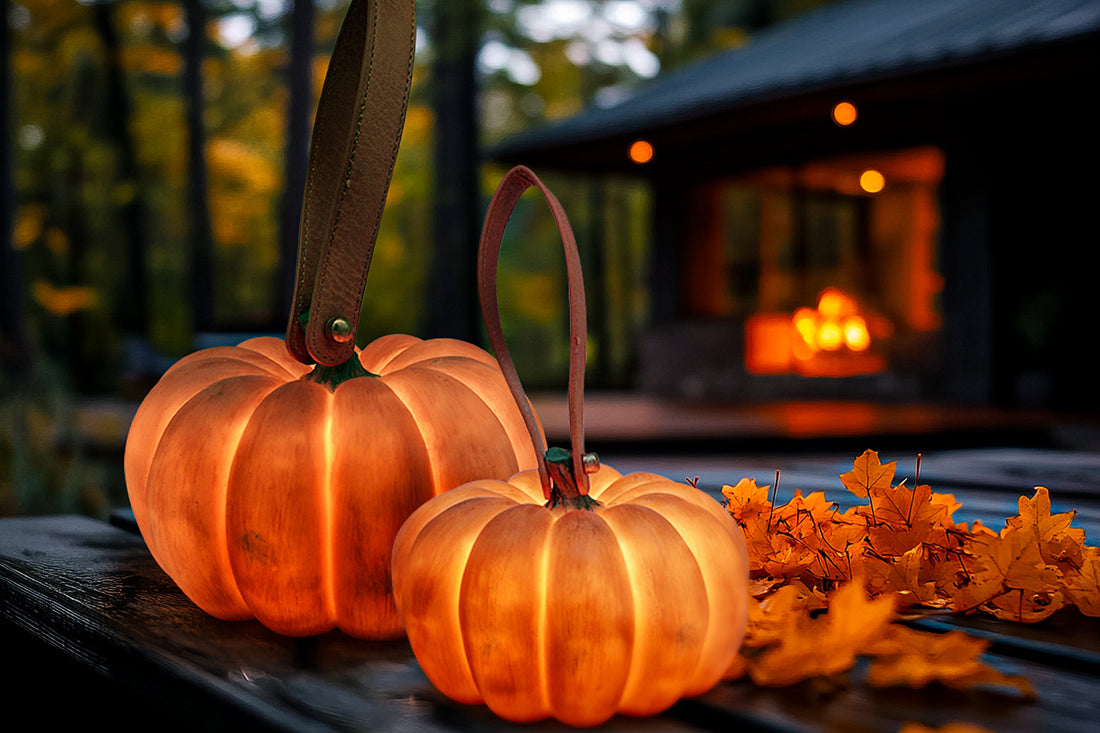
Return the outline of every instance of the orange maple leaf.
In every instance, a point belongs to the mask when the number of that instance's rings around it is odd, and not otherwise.
[[[894,624],[868,647],[867,653],[874,656],[868,671],[868,683],[877,686],[907,686],[917,688],[936,682],[958,689],[964,689],[982,685],[993,685],[1014,688],[1027,697],[1034,697],[1034,690],[1026,679],[1001,673],[981,661],[979,657],[990,646],[988,641],[971,636],[960,630],[953,630],[943,634],[921,631]]]
[[[828,613],[812,619],[808,614],[787,613],[771,630],[769,637],[777,641],[747,660],[748,675],[757,684],[765,686],[786,686],[812,677],[836,675],[850,669],[866,644],[881,633],[891,622],[895,614],[893,597],[869,600],[859,579],[841,587],[830,595]]]
[[[1027,532],[1009,531],[1000,536],[975,538],[969,545],[974,562],[970,570],[969,582],[958,589],[954,599],[956,612],[967,612],[984,605],[995,617],[1023,622],[1035,622],[1048,617],[1063,606],[1063,595],[1059,589],[1062,573],[1056,566],[1048,565],[1042,558],[1038,545]]]
[[[1100,548],[1094,547],[1087,547],[1084,553],[1080,569],[1065,580],[1063,585],[1064,591],[1069,600],[1076,605],[1082,614],[1092,617],[1100,617]]]
[[[734,486],[724,485],[720,491],[727,500],[726,509],[743,526],[761,516],[766,516],[771,512],[772,504],[768,496],[769,486],[758,486],[755,479],[743,478]]]
[[[1071,568],[1075,569],[1079,567],[1083,558],[1085,534],[1083,530],[1069,526],[1077,511],[1051,515],[1051,502],[1047,488],[1040,486],[1035,488],[1035,494],[1031,499],[1021,496],[1018,501],[1019,516],[1006,519],[1005,533],[1014,530],[1031,533],[1037,543],[1041,555],[1046,563],[1059,566],[1063,571]]]
[[[877,491],[891,488],[893,479],[896,469],[896,460],[886,464],[881,464],[877,451],[867,450],[858,458],[854,461],[853,470],[840,475],[840,479],[845,487],[858,497],[867,498]]]
[[[749,623],[742,652],[730,669],[729,677],[748,675],[759,685],[779,686],[818,676],[834,676],[850,668],[858,656],[873,656],[868,679],[872,684],[922,686],[934,681],[958,687],[992,684],[1031,694],[1027,681],[1001,674],[980,661],[984,643],[959,631],[939,636],[898,626],[896,609],[919,606],[963,613],[982,612],[1005,620],[1038,622],[1070,603],[1089,616],[1100,616],[1100,549],[1084,546],[1084,532],[1071,526],[1075,512],[1052,514],[1049,491],[1039,486],[1032,497],[1019,497],[1019,515],[1008,518],[999,533],[975,521],[970,527],[952,518],[961,505],[952,495],[935,493],[928,485],[893,484],[897,462],[882,463],[875,451],[867,450],[853,462],[853,470],[839,475],[845,488],[867,502],[842,512],[819,491],[804,496],[799,490],[785,505],[774,505],[765,487],[748,478],[722,489],[728,511],[744,529],[749,551],[752,595]]]

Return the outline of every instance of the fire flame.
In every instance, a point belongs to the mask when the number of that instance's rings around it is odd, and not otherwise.
[[[805,376],[836,377],[875,372],[884,368],[883,358],[871,351],[872,329],[855,299],[838,288],[828,287],[820,293],[816,307],[801,307],[792,314],[758,313],[750,317],[746,323],[745,365],[748,371],[755,374],[799,373]],[[882,331],[883,324],[876,326]]]
[[[792,319],[793,328],[800,338],[793,344],[795,358],[808,359],[820,351],[834,352],[844,348],[858,352],[869,348],[871,340],[866,321],[858,312],[858,305],[850,296],[836,288],[826,288],[820,295],[816,309],[804,307],[797,310]]]

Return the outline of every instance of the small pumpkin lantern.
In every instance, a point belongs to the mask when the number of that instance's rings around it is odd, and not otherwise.
[[[718,681],[738,652],[748,618],[748,557],[742,530],[714,499],[692,486],[649,473],[623,475],[584,453],[582,412],[585,339],[583,284],[575,242],[561,205],[530,170],[517,166],[503,178],[487,214],[479,258],[480,299],[492,345],[527,424],[532,443],[541,455],[542,439],[501,335],[495,292],[496,266],[504,225],[525,189],[535,185],[549,201],[565,245],[569,285],[571,346],[569,405],[572,452],[551,447],[534,470],[521,471],[508,480],[475,480],[432,499],[415,511],[398,533],[393,552],[393,576],[396,598],[411,646],[426,675],[443,694],[462,703],[483,703],[500,716],[520,723],[552,717],[577,727],[597,724],[617,713],[640,716],[661,712],[682,697],[704,693]]]
[[[363,289],[405,114],[415,27],[414,2],[387,3],[383,14],[374,0],[353,0],[337,41],[317,112],[301,226],[297,285],[287,338],[264,337],[196,352],[175,363],[146,396],[130,427],[124,457],[128,492],[135,519],[154,558],[192,601],[211,615],[226,620],[257,619],[276,632],[299,637],[339,628],[353,636],[377,640],[403,635],[392,595],[390,557],[394,536],[405,519],[426,499],[472,478],[493,474],[503,478],[536,462],[523,421],[495,359],[481,349],[461,341],[390,335],[358,349],[353,341]]]

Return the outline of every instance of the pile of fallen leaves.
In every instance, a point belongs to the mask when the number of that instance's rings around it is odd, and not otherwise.
[[[901,618],[924,612],[991,615],[999,619],[1027,623],[1041,621],[1061,609],[1074,606],[1087,616],[1100,616],[1100,547],[1086,547],[1084,531],[1070,526],[1075,512],[1052,514],[1048,489],[1038,486],[1032,498],[1020,497],[1018,513],[997,532],[976,522],[969,526],[951,518],[961,506],[952,495],[936,493],[926,484],[894,483],[896,462],[882,464],[876,452],[867,450],[840,479],[846,489],[865,501],[842,512],[820,492],[796,493],[787,504],[776,506],[768,488],[749,478],[722,489],[728,511],[744,529],[749,552],[752,593],[749,624],[742,652],[728,673],[730,679],[748,675],[756,684],[778,686],[818,677],[835,677],[848,671],[859,657],[870,658],[866,679],[871,685],[920,687],[932,682],[963,688],[983,684],[1006,686],[1031,696],[1028,680],[999,673],[979,660],[989,643],[958,630],[942,634],[923,631],[898,623]]]

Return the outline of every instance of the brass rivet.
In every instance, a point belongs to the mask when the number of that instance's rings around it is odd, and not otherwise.
[[[354,329],[347,319],[340,317],[334,317],[328,321],[326,329],[330,337],[334,340],[340,343],[345,343],[351,340],[354,336]]]
[[[596,453],[585,453],[582,458],[582,464],[586,474],[593,474],[600,470],[600,461]]]

